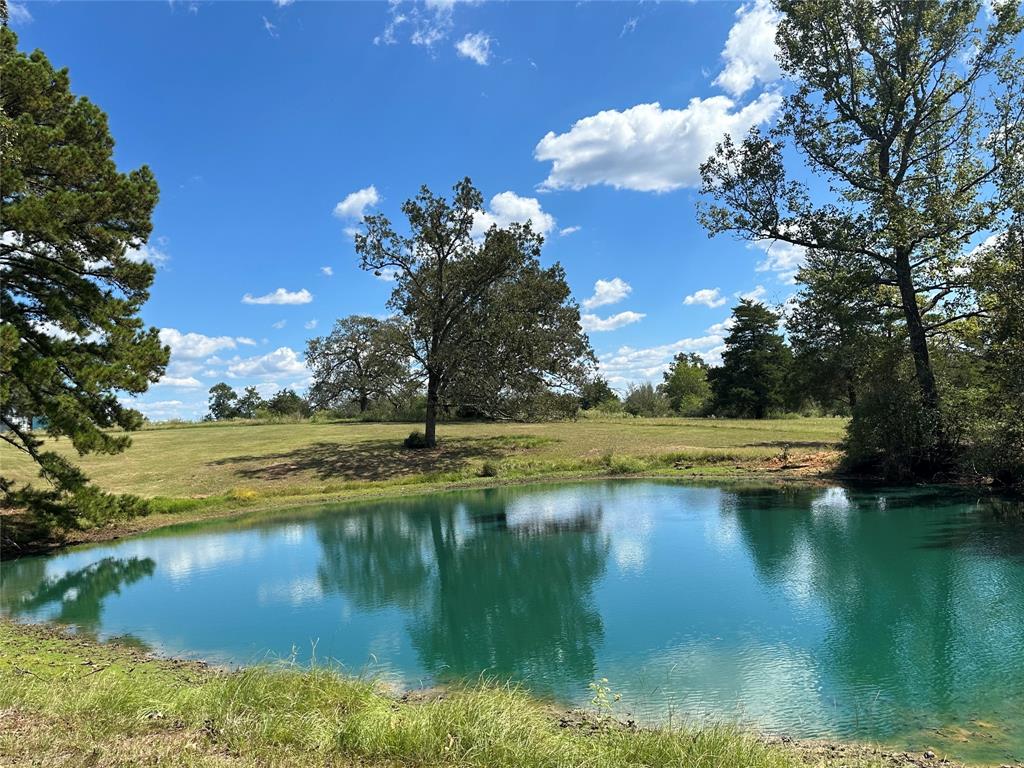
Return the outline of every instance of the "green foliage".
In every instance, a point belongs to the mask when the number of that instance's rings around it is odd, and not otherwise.
[[[216,420],[221,420],[235,418],[238,414],[238,395],[227,383],[219,382],[209,389],[209,419]]]
[[[786,390],[792,359],[790,351],[778,331],[779,316],[760,303],[744,299],[733,310],[734,322],[726,338],[722,366],[711,371],[711,384],[714,394],[713,409],[716,414],[738,417],[763,419],[784,407],[786,400]]]
[[[650,383],[645,382],[637,385],[630,385],[622,404],[625,412],[633,416],[648,417],[666,416],[670,410],[669,403],[663,394]]]
[[[484,199],[467,178],[455,185],[451,202],[423,187],[419,195],[403,204],[409,235],[397,234],[386,217],[379,215],[364,218],[366,233],[355,236],[362,268],[379,274],[391,270],[397,278],[388,306],[396,313],[403,358],[414,361],[416,375],[426,383],[425,441],[432,448],[436,442],[436,422],[440,409],[466,407],[493,418],[518,418],[529,414],[544,393],[576,393],[586,377],[594,357],[580,328],[578,307],[572,301],[561,265],[543,268],[539,261],[543,238],[534,233],[529,223],[490,228],[481,241],[474,238],[473,225]]]
[[[580,390],[580,409],[587,410],[597,408],[607,403],[619,403],[621,399],[605,378],[596,376],[583,384]]]
[[[312,406],[318,409],[337,408],[352,403],[357,405],[360,413],[366,413],[372,406],[387,403],[395,407],[403,396],[407,396],[411,375],[406,362],[401,329],[395,321],[378,319],[373,317],[353,315],[337,321],[329,336],[312,338],[307,342],[306,361],[312,376],[309,395]]]
[[[417,430],[408,435],[403,442],[405,448],[416,450],[425,449],[431,447],[428,442],[423,432]]]
[[[28,55],[18,52],[16,35],[6,27],[0,28],[0,113],[3,117],[4,156],[0,171],[2,213],[0,311],[0,439],[32,457],[52,490],[18,489],[9,481],[0,481],[5,505],[30,505],[49,521],[70,524],[80,515],[101,516],[104,505],[112,515],[129,511],[133,504],[87,490],[87,478],[68,461],[42,448],[42,442],[28,427],[35,416],[45,420],[49,437],[67,437],[79,453],[120,453],[131,441],[126,433],[142,425],[142,415],[122,404],[124,396],[142,393],[163,374],[170,353],[159,341],[157,329],[145,327],[138,315],[154,277],[154,267],[135,255],[151,233],[151,215],[158,197],[157,184],[147,166],[127,173],[119,172],[112,158],[114,144],[103,112],[90,101],[72,95],[67,70],[55,70],[41,50]]]
[[[486,477],[491,478],[499,476],[499,468],[497,462],[486,460],[481,466],[479,473],[478,473],[480,477]]]
[[[678,414],[688,416],[702,415],[707,408],[711,395],[710,385],[708,381],[708,366],[698,354],[679,353],[674,359],[668,371],[663,374],[664,381],[659,389],[666,398],[672,411]]]
[[[711,234],[733,232],[753,241],[782,241],[834,260],[840,285],[829,285],[831,278],[819,274],[808,289],[826,291],[818,305],[805,304],[804,331],[827,328],[830,332],[810,360],[839,363],[837,388],[859,386],[848,370],[846,352],[854,351],[853,364],[864,365],[857,340],[865,315],[869,326],[892,308],[903,355],[911,361],[917,396],[904,402],[903,416],[917,427],[899,430],[906,439],[920,437],[926,444],[903,447],[900,454],[936,456],[931,438],[947,445],[943,453],[953,460],[957,425],[945,423],[954,410],[944,406],[934,360],[937,348],[967,319],[978,318],[983,311],[971,287],[970,244],[976,234],[1002,230],[1018,205],[1007,190],[1020,188],[1024,149],[1024,59],[1017,44],[1024,25],[1018,3],[1000,3],[979,20],[979,2],[875,0],[780,0],[779,62],[796,87],[785,97],[780,122],[767,136],[755,128],[739,143],[727,136],[701,169],[705,199],[700,218]],[[821,179],[813,188],[787,178],[784,158],[795,151]],[[844,308],[833,299],[849,289],[870,305]],[[930,413],[921,425],[913,414],[921,407]],[[866,424],[861,437],[883,434]],[[892,402],[881,411],[888,412],[900,405]],[[855,420],[867,411],[854,407]]]
[[[265,411],[274,416],[300,418],[308,418],[311,414],[311,409],[307,400],[299,395],[294,390],[286,388],[279,391],[265,402]]]

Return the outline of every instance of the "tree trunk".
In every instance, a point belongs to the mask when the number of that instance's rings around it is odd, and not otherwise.
[[[367,393],[363,392],[360,397],[360,412],[365,413],[368,409],[369,403],[369,399]]]
[[[432,448],[436,447],[436,424],[438,400],[439,388],[439,378],[434,374],[429,374],[428,378],[426,412],[425,427],[425,441],[428,448]]]
[[[930,362],[927,339],[914,287],[908,253],[898,252],[896,256],[896,275],[906,322],[910,346],[914,362],[916,379],[922,396],[922,401],[926,409],[935,413],[938,419],[939,396],[933,371]]]

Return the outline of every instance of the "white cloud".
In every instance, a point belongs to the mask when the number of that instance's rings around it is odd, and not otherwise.
[[[385,267],[379,270],[378,270],[373,273],[376,279],[378,279],[384,282],[393,282],[397,280],[400,270],[394,267]]]
[[[8,7],[9,21],[13,24],[22,24],[31,22],[33,18],[26,5],[23,3],[10,0]]]
[[[700,338],[686,338],[667,344],[646,348],[621,347],[613,353],[599,356],[599,365],[602,375],[606,376],[613,384],[621,385],[631,382],[658,378],[668,367],[675,355],[681,352],[696,352],[708,362],[719,362],[723,341],[722,335],[710,334]]]
[[[202,383],[193,376],[176,377],[178,376],[165,375],[157,382],[152,386],[160,387],[164,386],[169,387],[192,389],[201,387]]]
[[[647,315],[631,311],[626,311],[604,318],[591,314],[585,314],[581,316],[581,325],[584,330],[590,332],[602,332],[615,330],[619,328],[642,320]]]
[[[307,304],[313,301],[313,295],[306,289],[302,289],[298,291],[289,291],[283,288],[278,288],[272,293],[255,297],[248,293],[243,296],[242,303],[256,305],[298,305]]]
[[[720,295],[720,290],[718,287],[709,289],[701,289],[692,294],[685,297],[683,301],[684,305],[702,305],[713,308],[721,306],[726,303],[726,299]]]
[[[624,37],[625,35],[633,33],[636,29],[639,21],[639,17],[630,17],[625,23],[620,33],[620,37]]]
[[[479,212],[474,219],[472,234],[474,238],[482,238],[491,225],[496,225],[500,228],[506,227],[514,222],[524,223],[528,221],[532,222],[533,230],[545,236],[555,228],[556,222],[552,215],[543,211],[540,203],[536,198],[522,197],[511,191],[506,191],[494,195],[491,199],[488,210]]]
[[[318,319],[311,319],[304,324],[304,329],[311,330],[316,328],[318,324]]]
[[[756,302],[760,301],[761,298],[766,295],[767,292],[763,285],[758,284],[753,290],[745,292],[738,292],[734,295],[738,298]]]
[[[284,7],[293,4],[296,0],[273,0],[274,4],[279,7]]]
[[[726,65],[713,82],[735,97],[740,97],[756,83],[769,83],[779,79],[783,74],[775,57],[777,50],[775,39],[776,28],[782,16],[773,8],[771,0],[756,0],[740,7],[736,13],[736,22],[730,30],[722,55]]]
[[[333,213],[339,218],[356,219],[362,219],[366,213],[366,209],[374,207],[380,202],[381,197],[373,184],[367,187],[348,194],[344,199],[335,206]]]
[[[620,278],[616,277],[610,280],[604,280],[600,279],[595,282],[593,295],[582,302],[582,306],[587,309],[591,309],[619,302],[628,296],[632,290],[631,286]]]
[[[571,226],[565,227],[559,230],[559,236],[567,236],[575,233],[581,230],[581,226],[575,225]]]
[[[707,334],[724,337],[735,324],[735,318],[731,315],[720,322],[714,324],[705,330]]]
[[[172,357],[191,359],[206,357],[224,349],[234,349],[238,340],[229,336],[212,337],[197,333],[182,333],[178,330],[173,328],[164,328],[159,331],[160,342],[171,348]]]
[[[319,269],[324,275],[329,277],[333,276],[334,272],[332,266],[324,266]]]
[[[287,320],[282,319],[272,324],[273,329],[282,329],[287,325]]]
[[[262,20],[264,28],[270,36],[275,38],[279,36],[276,30],[276,26],[265,17],[267,16],[263,16]]]
[[[131,400],[122,401],[124,405],[142,412],[149,420],[158,421],[172,419],[186,419],[199,417],[206,409],[205,403],[188,403],[177,399],[148,402]]]
[[[236,337],[236,340],[239,344],[251,346],[255,346],[257,343],[254,339],[247,337]]]
[[[147,262],[157,267],[164,265],[170,258],[166,253],[152,244],[144,243],[139,246],[140,247],[127,249],[125,253],[125,258],[132,262],[137,263]]]
[[[229,363],[227,370],[229,376],[233,378],[260,379],[266,380],[275,377],[305,377],[308,373],[305,364],[294,350],[288,347],[281,347],[264,355],[241,359],[237,358]]]
[[[795,277],[797,272],[804,264],[806,257],[806,248],[781,241],[768,240],[752,242],[747,246],[761,250],[766,254],[766,258],[757,264],[756,271],[761,272],[770,271],[776,273],[777,277],[781,282],[791,284],[796,282]]]
[[[496,41],[483,31],[468,34],[456,43],[455,47],[460,57],[467,58],[482,66],[488,65],[491,55],[491,44]]]
[[[699,166],[714,152],[714,147],[724,134],[742,135],[751,127],[771,120],[781,105],[781,95],[769,91],[740,109],[729,97],[692,98],[684,109],[663,109],[659,103],[641,104],[623,111],[607,110],[579,120],[564,134],[547,133],[534,148],[536,160],[552,162],[550,173],[541,186],[545,189],[578,189],[601,184],[638,191],[665,192],[684,187],[695,187],[700,183]]]

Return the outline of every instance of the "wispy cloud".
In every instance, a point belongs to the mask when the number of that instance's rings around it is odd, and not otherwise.
[[[455,47],[460,57],[467,58],[482,66],[488,65],[491,57],[491,45],[496,41],[484,32],[469,33],[456,43]]]

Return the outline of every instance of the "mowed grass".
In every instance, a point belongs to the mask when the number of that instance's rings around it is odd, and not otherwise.
[[[486,462],[499,479],[604,473],[761,471],[788,452],[786,460],[791,466],[836,449],[846,423],[833,417],[772,420],[654,419],[605,419],[546,423],[451,423],[439,427],[440,446],[436,451],[411,451],[402,447],[402,440],[419,425],[350,423],[214,424],[148,429],[133,434],[131,447],[123,454],[75,456],[67,440],[52,441],[55,449],[75,458],[91,479],[107,490],[143,496],[188,499],[229,495],[236,499],[320,495],[407,484],[446,483],[476,479]],[[0,447],[3,474],[21,482],[38,482],[34,465],[24,456],[5,445]]]
[[[103,645],[0,619],[0,765],[97,766],[462,766],[483,768],[677,766],[689,768],[787,768],[824,762],[805,760],[793,752],[727,726],[641,730],[627,729],[595,715],[563,720],[554,709],[514,687],[485,683],[401,701],[368,680],[341,677],[327,668],[302,669],[285,666],[260,666],[233,672],[215,671],[195,664],[155,660],[127,647]],[[857,761],[856,765],[876,765],[875,761]]]

